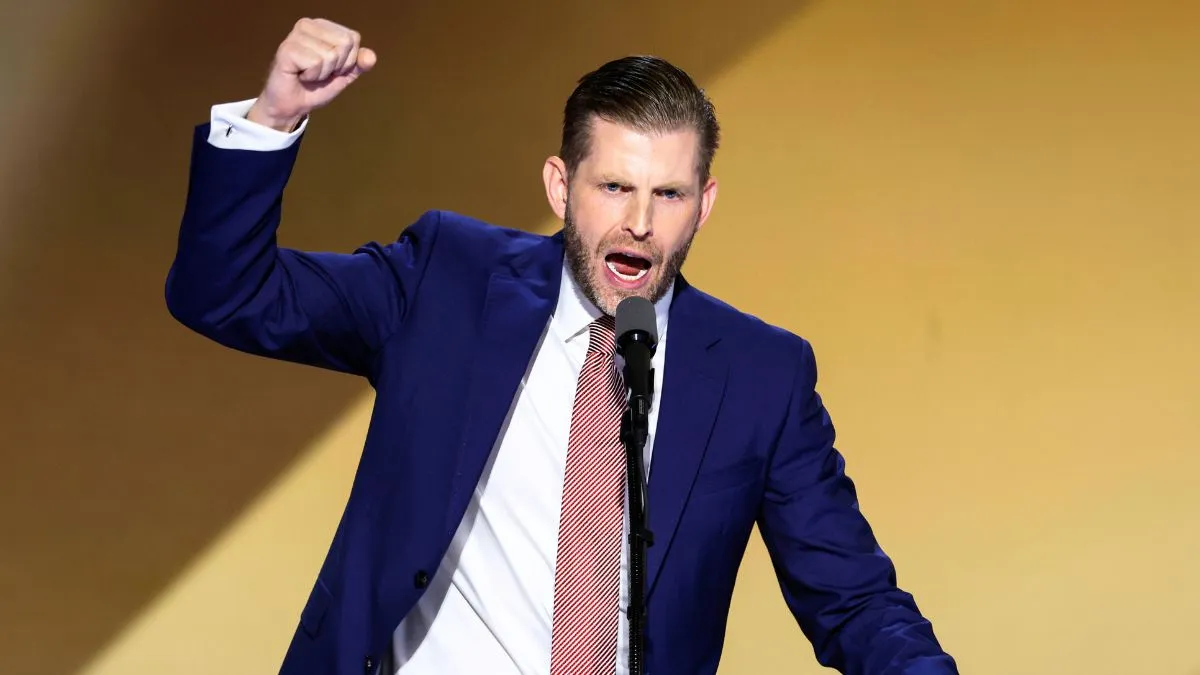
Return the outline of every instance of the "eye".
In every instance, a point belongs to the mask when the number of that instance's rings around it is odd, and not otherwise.
[[[679,199],[682,196],[680,192],[676,190],[672,189],[667,189],[662,192],[662,195],[669,200]]]
[[[603,183],[601,187],[604,191],[611,193],[617,193],[621,191],[622,187],[619,183],[613,182]]]

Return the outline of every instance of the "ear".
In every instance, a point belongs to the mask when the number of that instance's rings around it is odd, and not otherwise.
[[[714,177],[710,177],[703,188],[701,193],[700,208],[696,229],[699,230],[707,219],[715,203],[718,191],[718,180]]]
[[[566,214],[566,208],[569,186],[569,180],[565,164],[562,159],[553,155],[546,160],[543,170],[543,178],[547,199],[552,210],[560,220],[565,220]]]

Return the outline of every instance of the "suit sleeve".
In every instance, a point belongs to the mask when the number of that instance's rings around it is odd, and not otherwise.
[[[168,310],[180,323],[222,345],[252,354],[369,377],[380,348],[400,326],[416,294],[436,238],[438,215],[430,211],[387,246],[369,242],[351,253],[306,252],[278,246],[276,233],[281,221],[283,193],[301,145],[299,139],[282,150],[268,151],[220,148],[208,142],[212,123],[198,126],[194,132],[188,189],[175,255],[167,275],[165,293]]]
[[[855,488],[845,471],[844,459],[834,446],[835,434],[831,420],[816,389],[817,370],[810,344],[804,342],[788,418],[772,459],[758,525],[781,585],[785,601],[813,646],[819,663],[848,675],[957,675],[955,661],[941,649],[929,622],[921,615],[911,595],[897,587],[894,565],[880,548],[865,517],[859,510]]]

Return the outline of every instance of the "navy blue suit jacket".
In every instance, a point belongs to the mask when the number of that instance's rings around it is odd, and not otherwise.
[[[206,123],[195,128],[189,186],[176,254],[166,282],[166,306],[179,323],[223,345],[240,351],[363,376],[376,390],[376,406],[349,499],[281,668],[286,675],[359,675],[389,649],[392,632],[417,601],[457,529],[544,325],[556,303],[563,258],[563,237],[523,233],[446,212],[427,212],[389,244],[370,243],[349,254],[303,252],[276,245],[282,197],[301,144],[270,153],[210,147]],[[736,576],[753,524],[758,523],[787,603],[821,663],[852,675],[941,675],[957,672],[909,594],[897,588],[893,564],[878,547],[834,444],[834,429],[815,387],[818,369],[807,341],[749,316],[697,290],[680,278],[670,311],[671,345],[667,352],[652,474],[648,486],[649,525],[657,540],[647,553],[647,674],[666,675],[716,672]]]

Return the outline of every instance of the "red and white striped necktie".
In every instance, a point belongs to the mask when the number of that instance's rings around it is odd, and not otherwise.
[[[615,337],[613,318],[605,315],[591,324],[588,352],[577,383],[568,444],[557,553],[552,629],[551,675],[611,675],[615,669],[619,612],[620,562],[624,512],[624,448],[619,435],[624,395],[614,361]]]

